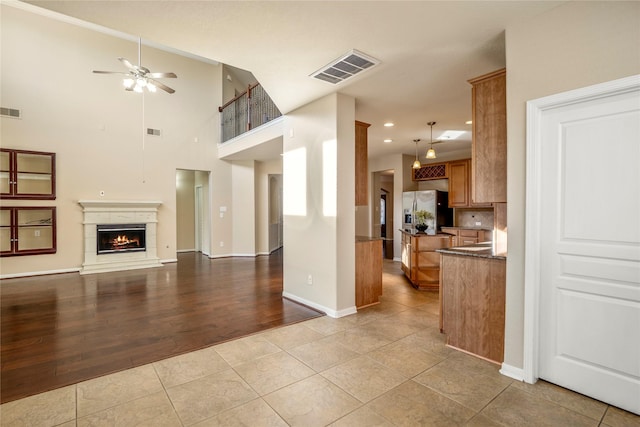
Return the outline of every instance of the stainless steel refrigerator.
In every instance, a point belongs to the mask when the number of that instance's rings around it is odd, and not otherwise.
[[[423,191],[419,191],[403,192],[403,230],[416,233],[415,211],[424,210],[431,212],[435,218],[427,221],[428,228],[425,233],[433,235],[438,233],[443,226],[453,226],[453,209],[448,207],[448,193],[436,190],[427,190]]]

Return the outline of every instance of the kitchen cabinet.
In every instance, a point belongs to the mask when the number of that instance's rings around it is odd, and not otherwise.
[[[506,202],[507,155],[506,126],[506,69],[501,69],[468,81],[472,86],[472,112],[473,124],[472,128],[471,197],[472,203],[487,203]]]
[[[360,308],[379,303],[379,298],[382,293],[382,264],[383,260],[382,253],[382,239],[378,238],[358,237],[356,239],[356,307]]]
[[[440,256],[435,249],[447,248],[451,246],[451,236],[447,234],[428,235],[424,234],[412,234],[408,232],[402,231],[402,269],[414,288],[421,290],[439,290],[440,286]]]
[[[491,207],[492,203],[474,203],[471,196],[472,178],[471,158],[449,162],[449,207],[454,208],[464,208],[487,207]]]
[[[441,253],[441,309],[441,331],[447,335],[447,345],[496,363],[502,363],[504,354],[505,304],[506,262],[504,258],[476,255],[480,252],[470,252],[471,255],[462,255]],[[492,251],[489,247],[485,251]]]
[[[355,121],[355,206],[364,206],[368,205],[368,128],[370,124],[358,121]]]
[[[442,232],[448,234],[452,235],[452,247],[464,246],[474,244],[491,241],[492,234],[489,230],[461,228],[457,227],[442,227]]]
[[[55,199],[55,153],[29,151],[1,148],[0,153],[0,199],[28,199],[51,200]]]
[[[0,207],[0,256],[32,255],[37,254],[50,254],[56,252],[56,207]]]

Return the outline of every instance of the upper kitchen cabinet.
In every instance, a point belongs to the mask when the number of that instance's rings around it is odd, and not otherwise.
[[[506,202],[507,161],[506,120],[506,69],[501,69],[468,81],[472,86],[472,109],[473,121],[472,162],[471,171],[472,175],[471,198],[473,204]]]
[[[2,148],[0,152],[0,199],[27,199],[52,200],[56,198],[55,191],[55,153],[29,151],[8,149]]]
[[[449,197],[448,199],[449,207],[456,208],[492,207],[491,203],[474,203],[471,199],[472,176],[471,159],[464,159],[455,161],[448,162],[449,174],[448,172],[449,186]]]
[[[358,121],[356,121],[355,124],[355,206],[363,206],[368,205],[368,128],[370,124]]]

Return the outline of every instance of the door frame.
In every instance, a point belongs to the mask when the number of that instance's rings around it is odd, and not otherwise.
[[[542,218],[542,191],[541,180],[544,172],[542,162],[542,134],[541,129],[544,114],[548,111],[563,108],[569,105],[608,97],[640,90],[640,74],[528,101],[526,108],[526,177],[525,244],[524,308],[523,361],[523,380],[528,383],[535,383],[539,377],[539,348],[540,292],[541,288],[540,277],[541,226]]]

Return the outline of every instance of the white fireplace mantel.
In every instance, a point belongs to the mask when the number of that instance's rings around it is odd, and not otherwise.
[[[88,274],[104,272],[156,267],[162,266],[157,255],[157,217],[158,207],[163,203],[159,201],[94,200],[79,200],[78,202],[83,208],[84,218],[83,222],[84,228],[84,261],[80,274]],[[146,250],[138,252],[112,253],[106,254],[97,254],[97,224],[146,224]]]

